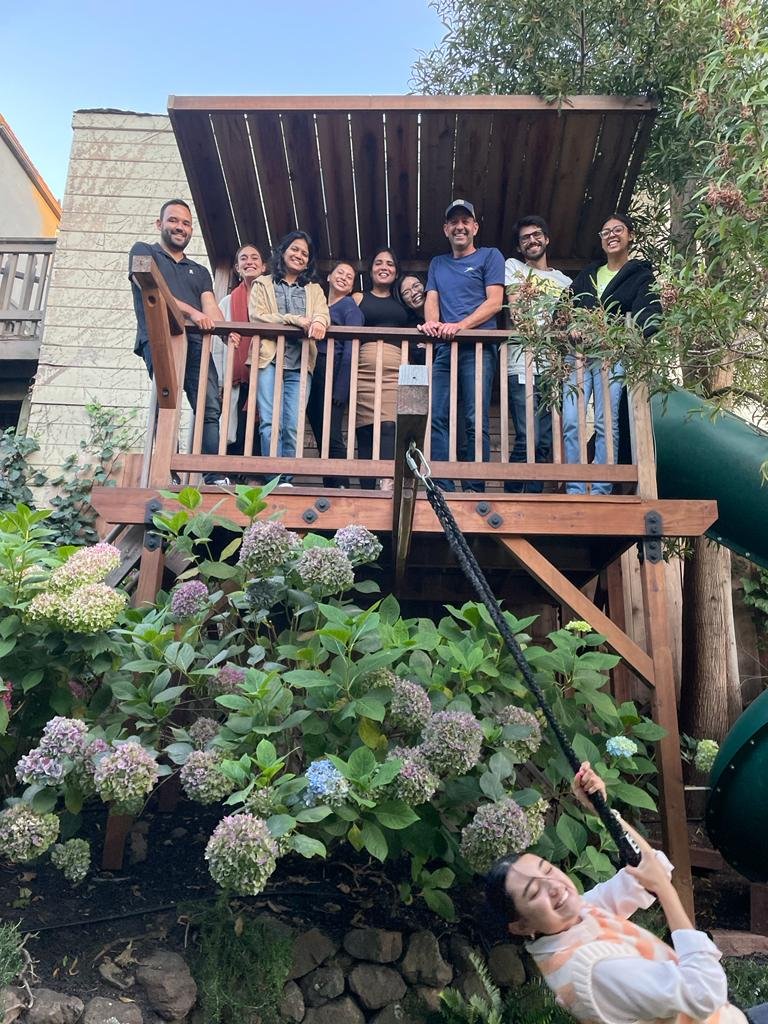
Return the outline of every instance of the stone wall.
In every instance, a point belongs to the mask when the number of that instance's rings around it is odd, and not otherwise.
[[[28,431],[42,444],[35,461],[47,469],[55,469],[89,435],[85,405],[93,400],[120,410],[136,409],[139,423],[144,424],[150,384],[142,361],[133,354],[135,323],[127,270],[127,255],[135,240],[157,240],[155,222],[164,199],[178,197],[189,200],[189,189],[168,116],[104,111],[78,111],[73,118],[73,141],[37,376],[33,387]],[[208,265],[200,233],[194,234],[187,252],[192,258]]]

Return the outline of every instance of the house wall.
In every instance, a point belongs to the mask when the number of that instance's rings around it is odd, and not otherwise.
[[[0,192],[0,238],[31,238],[52,237],[57,233],[58,217],[42,196],[6,142],[0,139],[0,181],[2,185]]]
[[[142,361],[133,353],[135,322],[127,269],[128,252],[135,240],[157,240],[155,221],[165,198],[189,198],[189,189],[168,116],[116,112],[82,111],[73,114],[73,137],[60,232],[49,295],[37,376],[33,387],[28,432],[37,437],[42,447],[35,460],[49,470],[58,467],[89,435],[85,404],[94,400],[122,411],[135,410],[139,427],[145,423],[150,384]],[[208,266],[200,235],[193,235],[187,254]]]

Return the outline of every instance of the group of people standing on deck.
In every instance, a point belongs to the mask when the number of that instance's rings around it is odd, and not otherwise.
[[[451,338],[464,330],[494,330],[506,299],[512,326],[507,359],[509,415],[516,435],[509,461],[527,461],[525,400],[527,372],[521,318],[533,316],[542,329],[550,329],[558,305],[568,293],[575,308],[606,310],[611,317],[631,316],[645,334],[653,333],[659,309],[651,264],[630,255],[635,236],[633,221],[621,213],[608,218],[599,232],[603,256],[573,279],[548,264],[550,230],[541,216],[523,216],[515,226],[512,243],[519,256],[506,259],[497,248],[475,246],[479,225],[472,202],[456,198],[445,210],[443,229],[450,250],[431,259],[426,282],[417,274],[403,273],[396,253],[386,246],[375,252],[368,266],[367,288],[355,292],[357,271],[351,262],[337,260],[322,286],[317,282],[315,243],[305,231],[290,231],[268,254],[256,244],[245,244],[235,253],[234,272],[239,283],[217,304],[209,272],[183,254],[193,232],[188,204],[176,199],[164,203],[157,223],[159,243],[135,243],[130,255],[151,255],[184,313],[191,317],[184,391],[194,408],[197,398],[203,334],[219,321],[287,324],[302,331],[285,338],[280,409],[274,410],[277,343],[263,336],[259,345],[256,405],[259,426],[252,453],[269,455],[276,422],[276,455],[287,458],[296,455],[300,395],[306,397],[306,416],[319,446],[327,428],[330,459],[347,458],[343,429],[350,397],[351,345],[337,340],[329,360],[327,333],[332,326],[416,328],[433,343],[431,390],[431,458],[448,462],[451,400],[456,402],[460,457],[474,458],[476,426],[482,433],[483,461],[490,460],[490,409],[492,385],[499,363],[499,347],[494,339],[482,343],[482,408],[476,411],[476,345],[459,345],[455,395],[451,395]],[[354,419],[358,459],[373,458],[375,407],[379,407],[379,459],[394,458],[396,389],[401,358],[400,339],[385,343],[380,355],[374,338],[366,335],[360,341]],[[581,371],[584,402],[594,401],[595,463],[607,462],[606,423],[610,421],[614,459],[619,447],[619,405],[623,387],[623,367],[617,361],[609,373],[610,417],[605,415],[600,359],[586,359]],[[251,338],[230,334],[233,363],[228,453],[243,454],[252,350]],[[565,462],[579,463],[581,452],[575,361],[582,338],[572,329],[565,340],[574,369],[561,397]],[[217,343],[208,370],[202,448],[204,455],[219,452],[218,430],[227,346]],[[552,416],[536,385],[539,368],[529,364],[533,375],[536,462],[550,462],[552,452]],[[132,281],[137,322],[136,351],[153,371],[140,289]],[[330,423],[325,425],[326,374],[332,364]],[[506,483],[507,491],[542,491],[541,483]],[[326,486],[348,486],[345,477],[326,477]],[[307,377],[301,390],[302,349],[306,345]],[[462,485],[468,490],[483,491],[484,482],[468,480]],[[611,493],[611,484],[592,484],[592,493]],[[585,493],[584,483],[567,483],[569,493]],[[411,359],[423,357],[423,346],[410,345]],[[392,481],[384,478],[377,486],[389,490]],[[442,480],[443,489],[453,490],[453,481]],[[211,473],[206,482],[221,482]]]

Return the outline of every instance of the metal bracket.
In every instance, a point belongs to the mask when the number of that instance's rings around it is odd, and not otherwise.
[[[163,538],[158,532],[150,530],[146,530],[144,534],[143,545],[144,549],[151,552],[160,549],[163,543]]]
[[[657,511],[650,511],[645,516],[645,538],[639,545],[641,560],[646,560],[651,564],[657,564],[662,561],[662,548],[663,522],[661,514]]]
[[[163,510],[163,502],[158,498],[153,498],[146,502],[144,510],[144,525],[148,527],[153,527],[153,515]]]

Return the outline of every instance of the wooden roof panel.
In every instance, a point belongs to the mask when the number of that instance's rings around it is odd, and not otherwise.
[[[616,209],[627,209],[656,109],[651,101],[639,97],[570,96],[560,107],[531,96],[393,96],[389,97],[170,97],[169,109],[211,261],[217,267],[229,263],[240,238],[256,234],[255,241],[275,240],[297,226],[313,234],[320,259],[366,257],[387,239],[404,262],[418,264],[447,249],[442,227],[444,209],[458,195],[474,203],[482,226],[480,240],[510,255],[512,227],[518,216],[537,212],[551,222],[553,260],[583,261],[593,254],[600,221]]]

